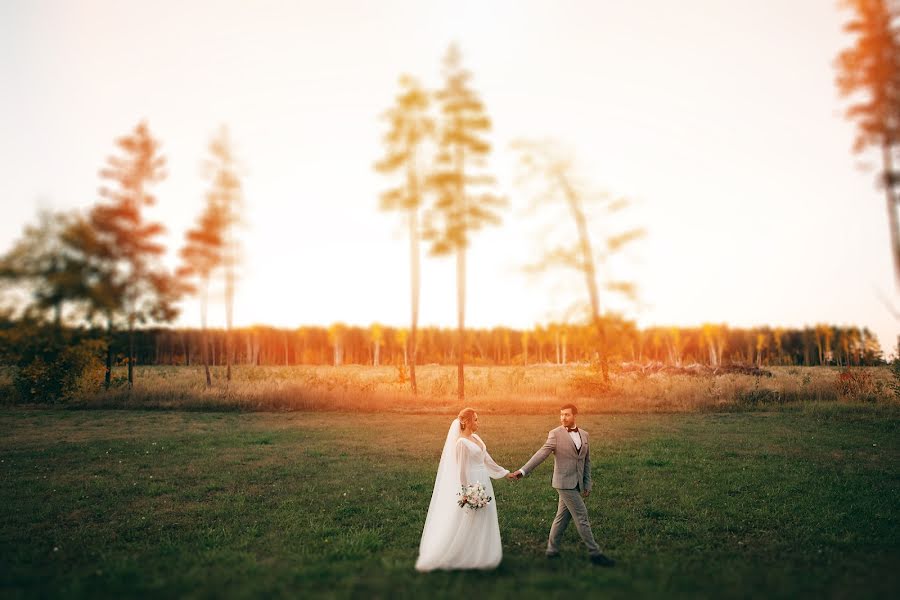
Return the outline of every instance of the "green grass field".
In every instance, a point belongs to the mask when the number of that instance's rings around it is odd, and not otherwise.
[[[439,454],[451,415],[320,413],[269,413],[0,409],[0,506],[0,595],[7,597],[405,597],[563,597],[574,591],[612,597],[900,597],[900,413],[894,408],[812,404],[774,412],[582,415],[578,423],[591,432],[595,490],[588,503],[596,538],[619,565],[612,569],[592,567],[572,525],[566,533],[561,561],[549,563],[542,555],[557,496],[549,486],[550,462],[522,482],[495,481],[505,557],[497,571],[419,574],[412,570]],[[555,414],[519,416],[481,413],[482,434],[498,463],[517,468],[538,448],[555,422]]]

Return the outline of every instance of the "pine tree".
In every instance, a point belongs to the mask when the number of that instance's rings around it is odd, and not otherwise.
[[[435,207],[426,215],[425,238],[431,242],[430,252],[434,255],[456,254],[458,396],[464,399],[466,258],[472,233],[489,224],[499,224],[500,218],[496,211],[507,203],[504,199],[484,189],[494,184],[494,179],[483,172],[492,146],[482,137],[491,129],[491,122],[478,95],[470,86],[471,73],[462,68],[460,50],[452,44],[444,60],[444,86],[436,94],[440,110],[437,156],[434,169],[429,178],[429,184],[436,194]]]
[[[408,347],[405,354],[408,363],[410,383],[413,394],[417,394],[416,366],[417,348],[417,335],[420,288],[420,212],[423,205],[424,187],[423,144],[433,133],[434,128],[433,119],[427,114],[430,102],[427,92],[412,77],[404,76],[400,78],[401,92],[396,98],[394,106],[384,114],[391,126],[384,138],[386,154],[375,166],[378,171],[386,174],[399,173],[403,176],[403,182],[381,194],[381,209],[386,210],[398,210],[406,213],[408,223],[410,247],[411,314],[410,334],[407,338]]]

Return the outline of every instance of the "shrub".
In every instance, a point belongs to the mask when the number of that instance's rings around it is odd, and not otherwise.
[[[900,357],[896,357],[891,363],[890,368],[892,379],[889,384],[889,388],[893,391],[894,399],[900,400]]]
[[[14,367],[13,382],[20,402],[53,402],[70,400],[78,394],[99,388],[103,378],[104,369],[100,357],[103,347],[102,341],[91,339],[79,339],[70,332],[61,332],[52,327],[28,322],[20,322],[13,327],[0,332],[0,354],[5,362]]]
[[[873,401],[877,400],[876,386],[872,376],[868,371],[861,369],[856,369],[852,370],[848,368],[838,373],[835,383],[838,392],[842,399],[857,401],[862,400]]]

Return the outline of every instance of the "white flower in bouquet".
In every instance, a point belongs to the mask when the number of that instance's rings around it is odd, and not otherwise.
[[[473,510],[485,507],[492,500],[491,496],[487,495],[485,488],[480,482],[465,486],[461,486],[461,491],[457,495],[459,496],[458,503],[461,508],[467,507]]]

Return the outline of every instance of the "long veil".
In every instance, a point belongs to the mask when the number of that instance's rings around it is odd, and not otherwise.
[[[458,525],[453,518],[459,509],[456,503],[456,493],[459,487],[459,470],[456,458],[456,444],[461,432],[459,419],[454,419],[450,426],[442,452],[435,480],[434,488],[422,534],[416,566],[416,570],[429,570],[446,550],[447,541],[451,539]]]

